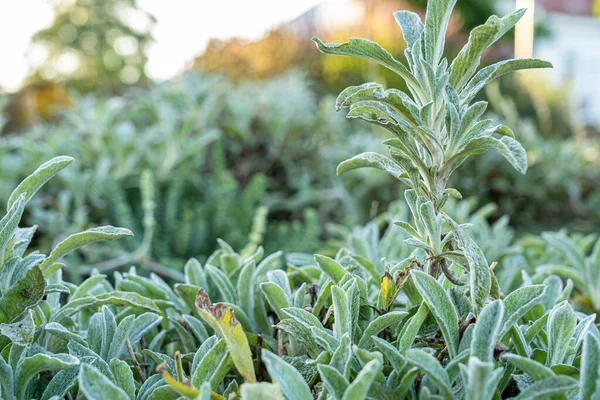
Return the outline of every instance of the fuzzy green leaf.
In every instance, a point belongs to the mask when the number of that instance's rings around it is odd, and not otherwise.
[[[434,1],[428,1],[425,21],[423,57],[431,65],[436,67],[442,56],[445,42],[445,37],[450,16],[457,0],[438,0]]]
[[[136,392],[135,382],[132,370],[126,362],[118,359],[119,358],[113,358],[110,362],[110,367],[114,377],[115,377],[115,382],[128,396],[130,400],[135,400],[135,390]]]
[[[344,393],[348,387],[349,383],[347,379],[335,368],[328,365],[320,364],[322,365],[318,365],[318,370],[322,381],[325,387],[335,400],[342,400]]]
[[[591,399],[593,395],[597,392],[598,386],[598,380],[600,376],[600,342],[596,336],[592,333],[587,333],[584,339],[581,360],[581,374],[580,381],[581,399]]]
[[[461,92],[461,100],[463,104],[469,103],[485,85],[491,81],[505,74],[518,70],[544,68],[552,68],[552,64],[546,61],[535,59],[512,59],[499,62],[482,69],[472,78]]]
[[[312,38],[320,52],[325,54],[329,54],[345,56],[352,56],[366,59],[374,61],[398,74],[412,86],[417,87],[418,83],[412,73],[400,62],[393,58],[390,53],[375,42],[369,40],[357,38],[351,38],[348,42],[339,44],[335,43],[324,44],[317,36]]]
[[[572,378],[565,376],[554,376],[534,383],[529,386],[516,397],[513,399],[518,400],[537,400],[535,399],[543,400],[553,398],[556,396],[564,395],[578,388],[577,381]]]
[[[437,320],[447,345],[450,356],[455,357],[458,351],[458,342],[459,338],[458,329],[458,317],[457,312],[450,298],[447,293],[439,283],[431,276],[423,272],[415,270],[411,272],[416,287],[426,303],[428,308]]]
[[[26,203],[25,198],[25,194],[21,194],[8,210],[6,215],[0,220],[0,254],[4,254],[3,253],[9,241],[14,235],[19,223]]]
[[[314,257],[316,261],[324,273],[336,284],[340,282],[344,278],[348,272],[343,266],[333,259],[325,256],[319,255],[315,255]]]
[[[556,375],[551,369],[536,361],[532,359],[514,354],[504,354],[503,358],[518,368],[522,371],[527,374],[535,381],[540,381],[552,377]]]
[[[382,370],[382,362],[374,358],[373,360],[369,361],[358,374],[354,380],[345,391],[342,400],[349,400],[366,398],[370,388],[377,375]]]
[[[504,314],[501,325],[499,336],[500,338],[504,336],[521,317],[530,309],[541,301],[547,288],[543,285],[532,285],[519,288],[507,295],[504,301]]]
[[[262,355],[262,359],[266,367],[266,368],[274,382],[279,384],[284,395],[289,400],[312,400],[313,398],[310,390],[299,371],[279,357],[268,350],[263,350]]]
[[[127,306],[157,313],[161,312],[153,301],[136,293],[130,292],[112,291],[114,292],[105,293],[92,297],[83,297],[70,302],[58,311],[52,318],[53,321],[60,322],[61,320],[88,308],[97,308],[106,305]]]
[[[133,234],[130,230],[123,228],[116,228],[112,226],[106,226],[102,227],[94,228],[70,236],[56,246],[40,266],[43,271],[61,258],[73,251],[83,246],[99,241],[114,240],[129,236],[133,236]]]
[[[393,14],[396,21],[402,30],[404,39],[410,49],[421,37],[422,33],[424,29],[424,24],[423,24],[419,15],[413,12],[407,11],[398,11]]]
[[[46,283],[40,268],[37,266],[29,269],[21,279],[7,290],[0,299],[0,323],[10,323],[15,321],[29,309],[37,304],[42,300],[45,291]]]
[[[548,353],[546,365],[551,366],[562,363],[569,347],[570,341],[575,331],[577,323],[577,318],[573,309],[567,301],[563,301],[555,306],[550,312],[547,324],[548,346]]]
[[[127,393],[110,380],[96,368],[88,364],[82,364],[81,367],[79,377],[79,385],[80,389],[85,395],[88,400],[104,400],[108,398],[116,400],[129,400]]]
[[[197,367],[193,373],[191,381],[194,387],[200,387],[202,383],[207,382],[215,389],[224,377],[231,367],[232,363],[231,359],[228,355],[228,350],[226,342],[221,338],[216,344],[209,348],[205,348],[204,343],[199,349],[194,359],[194,363]]]
[[[386,329],[392,327],[396,327],[409,313],[402,311],[393,311],[386,314],[379,316],[370,322],[364,331],[362,336],[357,346],[368,350],[373,346],[372,340],[372,336],[375,336]]]
[[[450,67],[450,75],[449,82],[456,90],[460,90],[466,82],[475,72],[480,63],[481,53],[499,39],[518,22],[525,12],[525,9],[520,9],[502,18],[496,16],[492,16],[482,25],[477,27],[471,31],[468,42],[455,59]]]
[[[261,382],[248,384],[248,383],[242,385],[240,389],[241,398],[249,400],[283,400],[283,396],[280,385],[275,383]]]
[[[70,368],[79,365],[79,360],[71,355],[65,354],[53,354],[39,353],[29,357],[25,357],[18,366],[16,372],[16,395],[17,399],[22,400],[26,398],[29,382],[38,374],[43,371],[52,370],[61,370]]]
[[[406,357],[409,364],[418,368],[431,379],[445,396],[448,399],[453,399],[453,396],[448,376],[441,364],[431,355],[420,349],[411,349],[406,352]]]
[[[473,304],[476,313],[484,306],[490,292],[492,283],[491,274],[487,261],[482,251],[473,240],[464,232],[464,228],[448,218],[447,221],[451,226],[459,246],[463,252],[469,264],[471,300]]]
[[[483,362],[489,362],[493,360],[493,354],[500,329],[504,311],[504,307],[501,300],[497,300],[490,303],[483,308],[477,320],[473,334],[473,339],[471,343],[471,355],[477,358]]]
[[[22,194],[26,194],[25,203],[27,203],[46,182],[67,166],[72,163],[74,159],[72,157],[64,156],[58,156],[46,162],[36,169],[33,173],[23,180],[11,194],[8,201],[7,208],[9,210],[12,206]]]
[[[398,349],[402,354],[411,347],[417,335],[420,328],[427,317],[429,310],[426,304],[424,302],[419,308],[415,314],[405,323],[399,335],[398,344]]]
[[[10,324],[0,323],[0,335],[6,336],[14,345],[25,346],[29,346],[33,343],[35,331],[35,324],[31,310],[30,309],[22,320]]]
[[[383,155],[373,152],[365,152],[342,162],[338,166],[336,172],[339,175],[348,171],[360,168],[375,168],[386,172],[395,178],[400,179],[405,172],[398,164],[391,159]]]

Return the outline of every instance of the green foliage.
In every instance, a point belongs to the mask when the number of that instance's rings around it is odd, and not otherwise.
[[[483,25],[473,30],[468,42],[451,64],[442,58],[447,25],[456,1],[428,1],[426,19],[424,25],[416,14],[408,12],[395,13],[396,19],[402,29],[408,47],[406,51],[407,67],[376,43],[363,39],[354,39],[342,44],[324,44],[319,38],[314,38],[317,48],[325,54],[360,57],[374,61],[395,72],[405,80],[411,96],[396,89],[386,89],[374,82],[347,88],[338,96],[337,109],[349,108],[348,118],[359,118],[383,127],[396,136],[383,142],[388,146],[392,158],[371,152],[363,153],[338,165],[338,174],[361,167],[371,167],[381,169],[410,187],[405,196],[415,224],[399,223],[412,237],[407,240],[409,244],[422,248],[428,254],[426,271],[436,279],[442,272],[453,284],[465,285],[452,269],[454,264],[469,274],[470,296],[476,307],[476,314],[484,304],[492,285],[492,278],[484,254],[464,231],[466,226],[457,224],[441,210],[450,195],[461,196],[456,190],[447,188],[449,177],[469,156],[495,150],[507,159],[518,171],[525,173],[527,169],[527,156],[511,129],[503,125],[494,125],[491,120],[479,120],[488,105],[484,102],[470,103],[480,90],[492,80],[513,70],[550,67],[550,63],[533,59],[505,60],[478,70],[481,53],[515,25],[525,12],[521,10],[501,18],[493,16]],[[445,223],[450,227],[449,231],[443,232]]]
[[[157,86],[148,91],[130,89],[123,96],[106,99],[89,96],[74,99],[73,108],[54,124],[39,124],[28,131],[0,138],[1,169],[0,184],[5,202],[12,189],[30,172],[29,167],[61,154],[70,154],[79,160],[47,188],[46,194],[35,198],[33,208],[24,216],[27,223],[38,225],[40,248],[48,252],[55,238],[106,223],[130,228],[137,236],[125,241],[123,250],[106,245],[84,252],[78,263],[88,265],[80,271],[89,274],[89,264],[105,261],[96,267],[105,270],[134,263],[157,271],[164,265],[181,266],[191,256],[204,260],[215,248],[216,239],[222,238],[238,249],[252,241],[252,246],[264,245],[268,251],[315,252],[320,248],[324,222],[331,220],[347,223],[363,222],[371,199],[376,198],[383,204],[397,196],[399,187],[392,185],[383,193],[374,191],[384,177],[371,174],[356,175],[341,182],[334,175],[334,165],[364,143],[364,134],[319,104],[301,75],[291,74],[260,84],[232,84],[219,77],[189,74],[180,81]],[[347,197],[349,189],[358,194],[356,198]]]
[[[445,187],[449,162],[468,148],[483,150],[483,143],[510,143],[507,154],[521,170],[518,142],[496,137],[492,132],[465,140],[463,149],[452,149],[452,136],[463,134],[461,117],[468,119],[469,99],[456,108],[459,90],[448,85],[442,98],[416,78],[409,86],[418,100],[374,85],[344,92],[341,105],[354,96],[354,115],[391,121],[389,113],[407,113],[405,118],[394,119],[398,134],[407,129],[424,135],[393,142],[392,159],[371,153],[340,164],[341,171],[360,166],[384,167],[409,186],[403,203],[398,203],[366,225],[349,229],[331,224],[330,256],[278,251],[266,254],[259,238],[266,234],[264,208],[255,219],[246,243],[233,245],[218,239],[218,248],[204,259],[190,258],[179,273],[151,263],[151,267],[170,278],[169,284],[156,273],[134,267],[102,274],[100,268],[107,270],[139,261],[123,249],[120,257],[89,267],[66,255],[99,240],[110,240],[132,235],[129,230],[107,226],[78,232],[57,243],[47,256],[35,251],[27,252],[36,228],[18,228],[22,216],[37,200],[31,195],[72,160],[63,156],[50,160],[21,182],[7,200],[7,212],[0,222],[0,399],[114,398],[121,399],[313,399],[474,399],[594,398],[598,396],[600,339],[595,316],[576,311],[570,301],[574,288],[594,301],[594,273],[600,251],[595,236],[581,237],[552,232],[515,243],[505,220],[490,225],[485,219],[490,207],[474,211],[473,202],[448,199],[461,197],[457,190]],[[445,27],[454,2],[431,0],[425,25],[414,15],[396,13],[415,57],[409,69],[398,66],[388,54],[372,42],[356,40],[342,47],[319,44],[325,50],[375,58],[407,76],[435,71],[432,83],[448,79],[447,63],[440,61]],[[154,218],[155,203],[153,179],[144,168],[140,175],[143,239],[139,249],[149,249],[160,223]],[[491,36],[473,47],[479,50],[513,25],[520,13],[501,19],[490,18]],[[464,85],[467,89],[478,75],[484,80],[498,72],[493,68],[483,74],[468,66]],[[62,277],[66,267],[80,273],[80,283]],[[410,125],[419,118],[434,125]],[[513,262],[526,267],[516,276]],[[466,55],[458,63],[477,59]],[[505,126],[493,132],[511,132]],[[486,256],[498,261],[489,266]],[[401,153],[410,147],[415,153]],[[472,226],[472,238],[465,230]]]
[[[0,273],[16,283],[2,287],[0,334],[0,395],[5,399],[49,398],[82,395],[93,399],[108,395],[122,399],[188,398],[192,399],[225,398],[234,392],[247,398],[307,399],[315,396],[336,399],[436,397],[482,399],[519,393],[520,398],[551,395],[572,398],[579,393],[594,393],[599,373],[596,356],[600,334],[593,322],[595,315],[576,314],[561,294],[565,289],[549,290],[550,281],[538,286],[526,282],[504,298],[494,300],[491,295],[475,320],[476,304],[469,301],[464,287],[453,286],[443,275],[437,279],[417,269],[423,254],[398,239],[410,238],[401,228],[390,223],[381,240],[375,226],[394,217],[386,214],[362,229],[349,233],[348,246],[339,250],[334,258],[319,256],[285,269],[281,251],[266,257],[260,246],[242,256],[224,241],[203,265],[193,258],[186,264],[183,281],[171,287],[155,274],[145,277],[132,268],[126,273],[114,272],[112,279],[95,271],[78,286],[64,280],[58,267],[45,277],[39,265],[56,265],[70,246],[59,245],[48,259],[36,252],[23,257],[34,230],[12,226],[10,217],[2,219],[2,230],[8,238]],[[82,245],[97,239],[112,239],[125,231],[107,227],[78,235],[64,242]],[[20,206],[28,194],[23,193],[9,210]],[[384,260],[374,264],[369,261],[373,256]]]
[[[557,124],[537,126],[534,120],[524,111],[518,108],[515,100],[507,95],[509,82],[505,82],[500,86],[495,82],[484,89],[492,108],[489,118],[518,128],[519,140],[528,153],[528,168],[527,175],[518,174],[496,154],[492,153],[483,157],[467,160],[458,179],[451,179],[451,185],[463,192],[478,197],[483,203],[492,202],[497,203],[502,212],[510,216],[512,224],[519,230],[534,233],[566,227],[590,233],[595,231],[600,219],[599,197],[595,188],[600,180],[600,158],[597,150],[600,146],[597,138],[592,135],[586,136],[569,126],[562,128]],[[520,89],[527,92],[529,102],[538,95],[530,93],[530,85]],[[542,114],[545,106],[534,102],[536,115]],[[559,104],[560,109],[569,110],[568,104]],[[563,91],[559,93],[558,99],[568,98]],[[520,85],[520,79],[514,85]]]

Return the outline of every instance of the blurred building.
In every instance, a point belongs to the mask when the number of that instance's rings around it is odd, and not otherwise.
[[[548,60],[553,63],[554,68],[550,75],[555,84],[568,86],[572,91],[575,103],[576,118],[585,126],[600,126],[600,97],[598,93],[600,89],[600,18],[593,15],[595,0],[539,0],[537,8],[541,14],[545,14],[545,23],[551,34],[537,41],[534,53],[536,57]]]

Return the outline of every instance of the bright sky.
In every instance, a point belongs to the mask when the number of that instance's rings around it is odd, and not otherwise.
[[[139,0],[140,6],[154,15],[157,19],[154,35],[156,42],[149,52],[148,73],[154,79],[166,79],[181,71],[186,62],[202,51],[210,38],[226,38],[234,36],[249,38],[258,38],[268,29],[297,16],[324,0],[222,0],[218,1],[198,0]],[[2,57],[0,64],[0,87],[13,91],[18,89],[29,70],[29,66],[26,53],[31,36],[39,30],[50,25],[53,19],[53,11],[49,0],[0,0],[0,53]],[[337,2],[343,2],[348,0],[333,0]]]

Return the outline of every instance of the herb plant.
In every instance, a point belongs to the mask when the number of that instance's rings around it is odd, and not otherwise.
[[[520,172],[525,173],[527,168],[526,152],[515,138],[511,129],[503,125],[494,125],[491,120],[479,120],[488,105],[484,101],[470,104],[480,90],[491,80],[514,70],[550,67],[549,63],[535,59],[522,59],[502,61],[477,71],[482,52],[496,41],[517,23],[526,10],[522,9],[501,18],[493,16],[483,25],[472,30],[468,42],[450,65],[443,55],[446,30],[455,1],[429,1],[424,25],[417,14],[406,11],[395,12],[394,16],[402,29],[407,46],[405,54],[408,62],[408,68],[376,43],[363,39],[353,39],[343,44],[325,44],[318,38],[313,39],[321,52],[328,54],[362,57],[377,62],[395,72],[405,79],[412,96],[395,89],[386,90],[376,82],[346,88],[339,96],[336,103],[338,109],[349,108],[348,117],[358,118],[383,126],[396,136],[383,142],[390,148],[391,158],[372,152],[362,153],[338,165],[338,174],[361,167],[372,167],[384,170],[411,187],[405,194],[415,223],[397,222],[413,236],[409,242],[425,250],[428,256],[425,270],[436,279],[441,272],[456,285],[464,284],[452,269],[452,263],[469,273],[471,299],[477,310],[484,305],[492,284],[492,279],[489,267],[481,251],[464,232],[465,226],[459,225],[441,211],[449,196],[462,197],[456,190],[446,187],[450,176],[469,156],[493,150],[498,151]],[[444,222],[450,226],[449,232],[443,232]]]
[[[386,141],[392,158],[375,153],[364,153],[340,164],[339,173],[364,166],[380,168],[407,184],[406,203],[414,222],[389,223],[409,213],[395,206],[366,226],[348,231],[331,227],[344,242],[333,258],[318,254],[311,260],[300,254],[284,257],[281,250],[268,255],[254,238],[241,250],[220,239],[217,249],[203,263],[192,257],[185,265],[182,275],[168,282],[152,272],[119,266],[109,276],[93,268],[78,285],[62,278],[65,263],[77,270],[66,253],[96,241],[123,238],[132,232],[114,227],[94,228],[66,238],[46,256],[36,251],[25,254],[36,228],[18,228],[25,205],[46,181],[73,161],[68,157],[53,158],[20,183],[8,198],[7,213],[0,221],[0,399],[81,399],[93,400],[228,399],[348,400],[353,399],[594,399],[600,394],[600,333],[595,323],[596,315],[576,312],[570,302],[574,287],[595,299],[594,284],[582,285],[581,280],[594,279],[599,246],[587,257],[593,239],[584,238],[576,245],[562,234],[546,234],[542,237],[578,269],[542,268],[511,281],[504,291],[485,255],[500,260],[511,252],[512,233],[499,222],[496,229],[482,223],[480,215],[471,216],[479,234],[472,238],[466,234],[469,203],[448,199],[458,193],[445,185],[451,173],[470,155],[496,149],[521,171],[527,167],[524,152],[508,128],[477,120],[486,104],[469,102],[487,81],[510,70],[548,65],[538,60],[506,61],[475,73],[480,52],[516,23],[523,10],[500,19],[492,16],[484,26],[475,29],[467,45],[450,67],[441,59],[444,33],[454,1],[430,0],[424,25],[414,13],[395,13],[408,43],[409,70],[373,42],[356,39],[342,45],[316,44],[325,52],[369,57],[393,68],[407,79],[412,96],[370,83],[343,91],[337,105],[350,108],[350,114],[389,128],[397,137]],[[254,233],[259,236],[265,229],[258,220]]]

